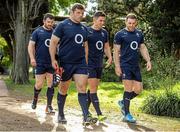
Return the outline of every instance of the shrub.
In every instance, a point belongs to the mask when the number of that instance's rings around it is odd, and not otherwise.
[[[110,67],[106,68],[103,69],[102,79],[100,79],[104,82],[119,82],[119,78],[115,73],[115,68],[114,70],[115,67],[113,63]]]
[[[150,114],[162,116],[168,116],[175,117],[179,118],[180,116],[180,98],[178,94],[178,93],[166,89],[163,93],[159,93],[153,94],[149,96],[145,99],[144,104],[141,109],[142,109],[143,112]]]
[[[143,65],[142,75],[143,73],[143,84],[145,89],[147,88],[156,89],[154,88],[158,88],[166,81],[163,81],[169,77],[172,85],[178,81],[179,81],[180,75],[180,61],[176,61],[173,57],[162,57],[159,55],[157,55],[156,59],[154,56],[154,60],[152,62],[152,71],[148,73]]]

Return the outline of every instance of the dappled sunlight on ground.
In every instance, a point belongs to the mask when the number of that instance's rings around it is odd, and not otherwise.
[[[108,131],[108,132],[112,130],[115,131],[133,131],[129,129],[124,127],[125,126],[116,125],[108,123],[108,121],[107,121],[103,123],[99,123],[99,122],[94,125],[85,127],[82,124],[82,115],[80,111],[73,109],[68,109],[65,111],[67,120],[69,122],[65,125],[62,125],[57,123],[57,111],[55,115],[49,115],[45,114],[45,105],[39,104],[37,106],[36,110],[32,110],[31,107],[31,103],[29,102],[25,103],[22,103],[20,107],[25,113],[26,110],[26,112],[29,116],[34,114],[36,119],[41,123],[39,124],[48,123],[53,124],[53,126],[54,126],[52,131],[66,130],[67,131],[77,131],[79,132],[88,130],[86,131]]]

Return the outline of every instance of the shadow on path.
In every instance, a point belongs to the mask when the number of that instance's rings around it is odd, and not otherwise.
[[[34,119],[22,114],[14,112],[4,109],[0,108],[0,131],[48,131],[52,130],[53,126],[49,124],[45,123],[41,124],[40,123],[38,120]]]
[[[143,126],[139,124],[127,123],[128,126],[131,130],[136,131],[156,131],[153,129],[149,128],[145,126]]]

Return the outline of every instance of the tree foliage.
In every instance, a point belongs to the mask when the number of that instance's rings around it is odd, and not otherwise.
[[[68,9],[67,6],[68,8],[71,4],[76,3],[78,3],[87,4],[87,0],[49,0],[49,4],[51,12],[57,15],[58,15],[60,9],[66,12],[67,13],[68,13]]]
[[[13,64],[12,63],[11,77],[14,82],[17,83],[23,84],[28,82],[29,74],[28,70],[29,66],[29,60],[27,52],[27,46],[29,39],[31,33],[37,26],[42,25],[42,21],[43,15],[44,14],[48,12],[52,12],[55,14],[57,14],[60,8],[64,9],[72,3],[77,2],[81,2],[85,3],[87,1],[77,0],[46,0],[1,0],[0,3],[0,14],[2,18],[0,21],[0,34],[4,37],[7,42],[9,49],[11,49],[11,53]]]
[[[110,32],[111,38],[112,39],[114,34],[118,29],[123,27],[124,25],[123,19],[126,15],[126,14],[130,12],[134,12],[138,17],[139,21],[139,25],[144,32],[145,34],[146,41],[151,43],[151,45],[153,52],[157,51],[162,53],[163,54],[167,54],[171,55],[175,53],[175,51],[180,50],[180,8],[180,4],[179,0],[174,0],[172,1],[166,0],[115,0],[108,1],[102,0],[96,0],[97,3],[98,1],[98,9],[100,10],[104,10],[108,16],[107,21],[107,28],[108,28]]]

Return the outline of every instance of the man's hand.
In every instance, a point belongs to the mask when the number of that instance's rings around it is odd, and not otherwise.
[[[56,60],[55,60],[53,61],[52,62],[52,66],[55,70],[59,68],[58,64]]]
[[[117,76],[121,76],[122,72],[120,67],[115,67],[115,72]]]
[[[36,60],[35,59],[31,59],[31,65],[34,67],[36,67],[37,63],[36,65]]]
[[[150,71],[152,68],[151,62],[149,60],[146,64],[146,67],[147,71]]]

